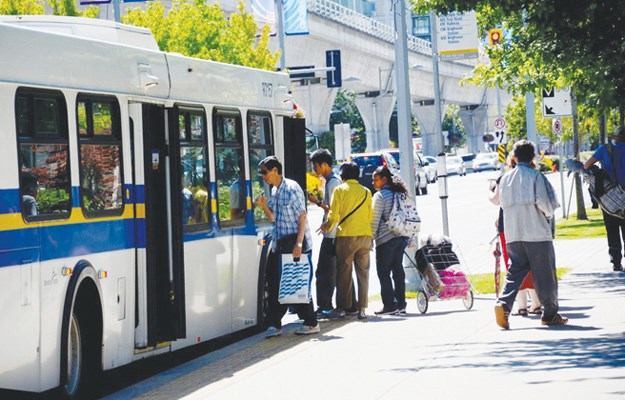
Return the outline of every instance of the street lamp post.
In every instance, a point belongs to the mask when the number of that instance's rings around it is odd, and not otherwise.
[[[407,186],[410,196],[414,198],[416,190],[415,189],[416,182],[413,170],[414,165],[414,161],[412,141],[412,129],[411,118],[408,67],[407,33],[406,24],[405,4],[404,0],[393,1],[396,36],[395,49],[395,58],[396,80],[395,84],[397,92],[397,114],[398,130],[399,148],[402,160],[401,175]]]
[[[285,44],[284,37],[284,23],[283,4],[283,0],[275,0],[276,4],[276,14],[277,32],[279,43],[279,47],[281,52],[280,57],[280,70],[284,72],[286,69]]]
[[[437,165],[438,169],[439,198],[441,199],[441,204],[443,228],[444,235],[449,236],[448,216],[447,203],[448,194],[445,149],[445,142],[442,131],[442,116],[440,92],[438,56],[437,36],[436,23],[436,14],[432,11],[430,14],[430,27],[432,34],[432,49],[433,71],[434,100],[436,124],[435,125],[435,131],[439,138],[441,143],[440,147],[441,151],[438,155]]]

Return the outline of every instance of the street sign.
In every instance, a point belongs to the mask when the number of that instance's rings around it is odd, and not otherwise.
[[[504,130],[502,129],[506,126],[506,122],[504,118],[502,117],[496,117],[494,121],[494,126],[496,130]]]
[[[505,142],[505,131],[503,130],[498,130],[500,131],[495,131],[495,142],[501,144]]]
[[[552,130],[554,134],[559,135],[562,133],[562,123],[560,119],[558,118],[556,118],[552,120]]]
[[[327,87],[329,88],[342,87],[341,61],[341,57],[340,50],[327,50],[326,53],[326,67],[334,67],[334,71],[329,71],[326,73],[327,81]]]
[[[543,106],[542,109],[543,113],[543,117],[549,117],[568,116],[572,115],[571,97],[569,89],[558,89],[552,88],[547,90],[543,88],[542,93]]]
[[[479,45],[476,11],[460,12],[454,11],[436,18],[436,23],[438,35],[437,41],[440,60],[447,60],[473,58],[477,58]]]

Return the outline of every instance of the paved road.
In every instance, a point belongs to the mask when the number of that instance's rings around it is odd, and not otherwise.
[[[427,314],[418,314],[414,301],[409,302],[407,317],[370,317],[367,324],[352,318],[336,322],[322,322],[322,334],[311,337],[298,337],[292,333],[298,323],[288,324],[284,336],[267,340],[259,334],[156,376],[106,398],[110,400],[125,399],[279,399],[406,399],[413,398],[436,399],[459,398],[488,400],[493,399],[622,399],[625,395],[625,315],[622,310],[625,293],[625,274],[610,272],[607,262],[599,262],[605,255],[605,241],[598,238],[572,242],[568,248],[585,249],[571,257],[568,266],[574,270],[560,284],[560,311],[571,319],[569,326],[550,328],[541,326],[538,317],[511,317],[511,331],[503,331],[495,325],[493,311],[494,297],[478,297],[472,310],[466,311],[459,300],[432,302]]]

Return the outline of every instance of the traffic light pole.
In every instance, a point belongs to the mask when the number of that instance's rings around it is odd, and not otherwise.
[[[445,139],[442,132],[442,115],[440,93],[438,54],[437,38],[436,19],[436,14],[432,11],[430,14],[430,25],[432,41],[433,78],[435,115],[436,122],[435,127],[435,131],[440,139],[441,147],[441,151],[438,155],[437,163],[438,171],[438,181],[439,197],[441,200],[443,231],[444,236],[449,236],[447,200],[448,196],[446,163],[445,150]]]

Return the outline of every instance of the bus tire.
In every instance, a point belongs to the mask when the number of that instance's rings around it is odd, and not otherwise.
[[[66,298],[66,308],[61,337],[60,379],[58,391],[61,398],[73,400],[94,398],[94,391],[98,386],[98,377],[101,372],[102,348],[102,337],[103,329],[100,291],[94,278],[95,272],[88,262],[75,268]]]
[[[80,327],[80,323],[75,313],[72,313],[68,335],[67,356],[68,363],[67,370],[67,378],[64,384],[64,393],[66,398],[77,398],[81,387],[81,376],[83,373],[83,340]]]
[[[268,262],[272,241],[272,236],[267,236],[265,239],[265,244],[261,254],[259,269],[257,309],[257,323],[256,327],[259,332],[263,331],[266,327],[265,326],[266,321],[269,311],[269,281],[267,275]]]

